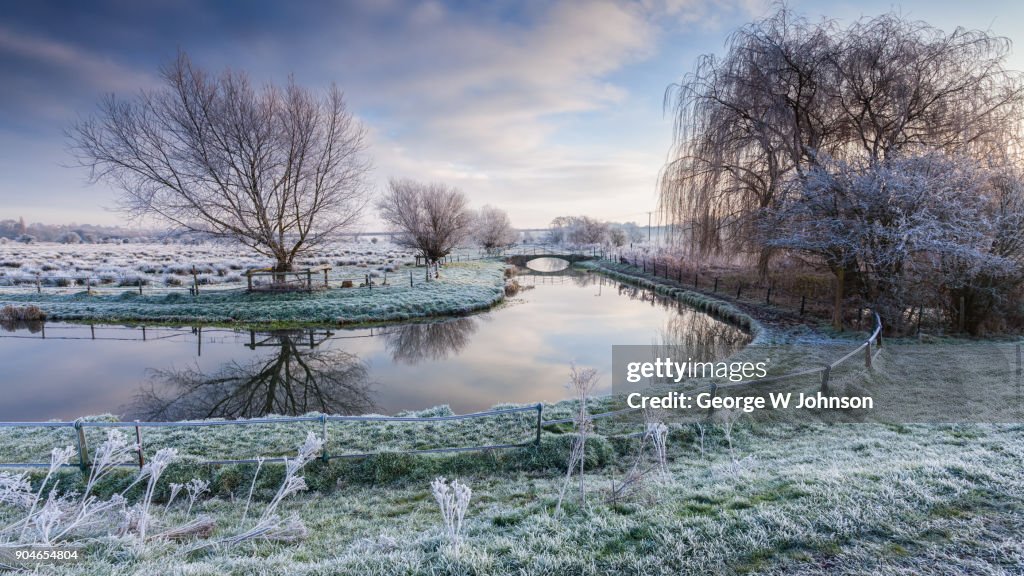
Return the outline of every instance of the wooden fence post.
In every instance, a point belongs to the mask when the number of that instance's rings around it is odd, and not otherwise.
[[[539,402],[536,406],[537,412],[537,426],[536,431],[535,446],[539,447],[541,442],[542,424],[542,418],[543,404]]]
[[[37,293],[41,293],[41,289],[40,276],[38,272],[36,275],[36,281]]]
[[[138,423],[139,421],[135,419],[135,428],[138,451],[138,465],[141,470],[144,466],[144,458],[142,437],[141,432],[141,428]]]
[[[719,278],[717,277],[715,277],[714,281],[714,285],[713,292],[716,293],[717,293],[718,288]]]
[[[320,418],[322,426],[322,453],[321,458],[324,463],[327,463],[329,460],[328,445],[327,424],[327,418],[326,414],[321,414]]]
[[[802,316],[804,315],[805,306],[806,298],[806,294],[802,294],[801,299],[799,315]]]
[[[198,296],[199,292],[199,287],[197,275],[197,271],[195,265],[192,266],[193,284],[193,296]]]
[[[139,295],[143,295],[143,285],[141,277],[139,277],[138,280],[138,287]]]
[[[820,390],[822,393],[827,392],[830,376],[831,366],[826,365],[823,370],[822,374]]]
[[[739,300],[741,295],[741,292],[743,285],[741,281],[737,286],[736,299]]]
[[[872,368],[872,349],[871,342],[869,339],[865,344],[865,366],[868,370]]]
[[[409,281],[410,287],[413,287],[413,275],[411,270],[410,269],[409,276]]]
[[[312,283],[311,274],[312,274],[310,269],[306,269],[307,281],[307,289],[312,292]]]
[[[79,460],[79,467],[83,472],[89,467],[88,451],[85,434],[80,419],[74,422],[74,427],[77,433]]]
[[[328,271],[327,267],[323,270],[324,278],[324,284],[325,288],[329,288]]]

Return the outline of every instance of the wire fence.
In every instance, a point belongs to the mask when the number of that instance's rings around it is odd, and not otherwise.
[[[242,270],[222,270],[214,273],[206,266],[186,266],[187,273],[154,275],[139,273],[84,272],[69,274],[6,274],[0,270],[0,294],[36,293],[63,294],[85,292],[89,294],[103,295],[131,293],[155,295],[177,293],[186,293],[193,296],[208,292],[253,289],[252,276],[260,277],[257,272],[264,269]],[[308,288],[361,288],[371,290],[398,287],[422,287],[433,281],[426,266],[408,262],[398,265],[380,266],[384,269],[373,269],[369,266],[354,269],[350,266],[336,268],[320,266],[288,272],[290,276],[299,275],[301,283]],[[467,252],[449,255],[441,261],[442,265],[491,259],[495,256],[488,254]],[[260,288],[258,279],[255,288]]]
[[[628,250],[618,250],[605,255],[607,259],[639,269],[641,272],[673,281],[681,286],[739,302],[771,306],[777,309],[786,309],[802,317],[807,316],[830,320],[834,308],[835,296],[834,279],[825,274],[802,271],[798,273],[791,271],[769,273],[763,276],[751,272],[698,266],[681,258]],[[869,306],[854,299],[847,299],[844,303],[844,325],[860,330],[870,329],[872,319]]]

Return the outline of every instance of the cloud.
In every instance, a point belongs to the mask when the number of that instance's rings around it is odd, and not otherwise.
[[[0,25],[0,61],[6,63],[5,81],[8,85],[0,98],[0,108],[23,116],[26,111],[43,118],[56,119],[72,116],[84,89],[97,92],[130,92],[154,83],[153,75],[130,68],[78,46],[41,36],[23,33]]]

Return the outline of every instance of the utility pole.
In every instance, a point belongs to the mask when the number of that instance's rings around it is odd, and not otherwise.
[[[651,218],[652,212],[649,211],[648,214],[649,219],[648,226],[648,242],[650,245],[651,241]]]

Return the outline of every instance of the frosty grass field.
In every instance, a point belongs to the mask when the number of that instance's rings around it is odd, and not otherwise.
[[[195,246],[151,244],[95,245],[0,245],[0,303],[40,307],[51,320],[113,322],[120,321],[171,322],[305,324],[312,323],[342,324],[393,321],[452,314],[465,314],[491,307],[503,298],[502,263],[476,259],[476,253],[467,251],[457,257],[467,259],[446,265],[438,281],[424,282],[424,268],[415,268],[411,253],[386,242],[363,242],[354,245],[329,247],[314,257],[298,261],[296,267],[331,265],[331,288],[339,287],[342,279],[353,281],[354,288],[291,294],[246,293],[244,270],[268,266],[268,260],[243,256],[242,249],[216,244]],[[193,283],[192,266],[196,266],[201,294],[195,298],[185,289]],[[87,276],[93,293],[85,292]],[[312,279],[316,285],[323,281],[319,274]],[[374,288],[364,287],[368,275]],[[142,295],[135,288],[143,285]]]
[[[561,515],[554,514],[573,434],[572,425],[546,426],[539,447],[448,455],[406,455],[392,450],[529,441],[534,430],[528,413],[446,423],[330,423],[328,453],[381,452],[373,457],[310,463],[303,471],[309,490],[281,501],[279,514],[298,516],[308,531],[295,542],[252,540],[194,550],[189,541],[154,540],[140,547],[132,535],[101,534],[85,541],[86,560],[76,564],[38,569],[42,574],[309,574],[540,574],[923,574],[999,575],[1024,573],[1024,425],[803,424],[740,419],[727,435],[723,422],[669,425],[667,475],[648,477],[625,497],[611,498],[611,488],[625,479],[640,445],[635,421],[599,420],[587,444],[586,505],[569,497]],[[281,464],[202,466],[196,462],[221,455],[237,458],[291,454],[307,432],[321,433],[319,424],[146,430],[147,453],[172,446],[180,452],[155,489],[156,527],[180,525],[204,516],[215,520],[211,541],[237,533],[272,501],[284,475]],[[451,547],[429,484],[436,476],[456,478],[473,488],[461,546]],[[0,461],[45,460],[51,448],[74,443],[70,430],[6,429],[0,435]],[[884,347],[871,373],[851,373],[878,387],[926,386],[933,376],[901,356],[899,343]],[[666,293],[724,315],[773,341],[828,339],[826,335],[760,325],[735,308],[666,287]],[[210,482],[210,492],[190,508],[181,499],[165,509],[170,484],[197,476]],[[127,468],[107,478],[98,491],[105,497],[127,486],[135,472]],[[576,404],[567,400],[544,407],[545,420],[571,416]],[[59,486],[81,490],[81,477],[76,468],[58,473]],[[823,361],[812,352],[784,360],[794,368]],[[16,521],[18,511],[0,503],[0,526]],[[482,264],[461,264],[442,272],[451,279]],[[608,399],[593,399],[593,411],[608,410]],[[88,429],[90,446],[102,441],[100,430]],[[614,278],[629,281],[628,270],[618,266]],[[444,406],[415,415],[449,414]],[[70,308],[75,297],[53,296]],[[253,511],[244,509],[253,485]],[[46,470],[32,472],[37,487]],[[138,486],[128,496],[140,498]]]

